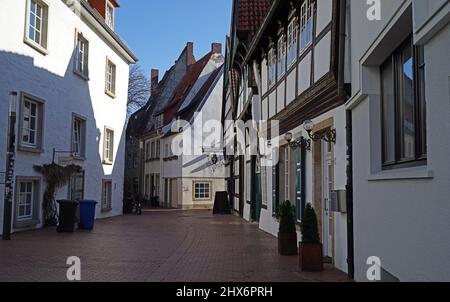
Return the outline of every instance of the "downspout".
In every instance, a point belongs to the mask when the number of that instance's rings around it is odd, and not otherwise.
[[[353,207],[353,169],[352,124],[352,112],[348,109],[346,112],[346,133],[347,155],[347,176],[346,195],[347,217],[347,254],[348,274],[350,278],[354,279],[354,230]],[[346,33],[346,29],[347,17],[346,19],[347,0],[341,0],[339,3],[339,47],[338,70],[338,94],[340,98],[347,99],[348,97],[345,90],[345,52],[347,36]]]

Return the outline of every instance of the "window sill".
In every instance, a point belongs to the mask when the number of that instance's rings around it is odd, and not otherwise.
[[[368,177],[368,181],[380,181],[397,180],[420,179],[433,179],[434,175],[433,171],[429,170],[427,166],[420,166],[422,167],[403,168],[392,170],[383,171],[378,173],[373,174]]]
[[[14,229],[20,230],[23,229],[35,228],[36,227],[40,224],[40,220],[38,219],[29,219],[31,220],[17,221],[14,224]]]
[[[109,208],[105,209],[101,209],[101,213],[108,213],[112,211],[112,208]]]
[[[25,152],[29,153],[40,154],[44,153],[44,150],[40,148],[29,147],[21,145],[19,145],[18,150],[20,152]]]
[[[116,98],[116,97],[115,93],[113,93],[109,91],[105,90],[105,94],[114,99]]]
[[[207,199],[195,199],[194,197],[193,201],[196,202],[210,202],[213,200],[211,198]]]
[[[86,75],[79,71],[75,69],[74,69],[73,73],[85,81],[90,81],[90,79],[88,75]]]
[[[27,38],[24,38],[24,43],[26,44],[43,55],[46,56],[50,53],[49,52],[47,49],[33,41]]]
[[[78,161],[83,162],[87,160],[86,157],[82,156],[72,156],[71,159],[75,161]]]

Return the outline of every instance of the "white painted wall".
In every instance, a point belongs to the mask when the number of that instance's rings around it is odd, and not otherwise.
[[[314,81],[316,82],[326,74],[330,71],[331,63],[331,32],[328,32],[318,43],[315,48],[314,61]]]
[[[316,35],[319,35],[332,20],[332,15],[333,1],[331,0],[323,0],[315,2],[317,3],[317,12],[316,31]]]
[[[309,53],[302,59],[298,65],[298,95],[302,94],[305,91],[311,86],[311,66],[312,58],[311,53]]]
[[[42,176],[34,172],[33,165],[51,164],[52,156],[52,149],[71,150],[72,112],[84,116],[87,120],[86,162],[74,162],[80,165],[86,170],[85,199],[101,200],[102,179],[111,179],[113,183],[113,211],[101,214],[100,203],[97,207],[97,219],[122,214],[124,159],[124,130],[128,83],[128,62],[113,49],[61,1],[49,1],[49,16],[48,55],[42,55],[24,43],[25,13],[25,1],[14,1],[0,0],[0,25],[3,30],[0,42],[0,64],[2,68],[2,76],[0,80],[0,126],[2,130],[0,134],[0,162],[1,166],[0,170],[4,170],[4,158],[7,109],[6,104],[10,91],[26,92],[45,100],[45,115],[43,149],[43,154],[17,153],[15,176]],[[86,82],[74,74],[72,57],[75,40],[75,29],[80,30],[90,43],[89,60],[90,81]],[[103,135],[105,125],[115,130],[114,162],[112,166],[101,165],[103,149]],[[107,56],[117,65],[116,98],[112,99],[105,94],[105,66]],[[57,199],[66,199],[68,195],[67,188],[62,188],[58,193]],[[3,210],[3,194],[0,194],[1,208]],[[41,193],[46,185],[41,180]],[[3,218],[3,214],[0,218],[0,226]]]
[[[354,198],[355,271],[357,281],[366,281],[367,257],[376,256],[380,258],[383,269],[402,281],[450,281],[450,263],[447,258],[450,253],[450,205],[449,201],[450,189],[449,183],[450,125],[450,61],[442,58],[448,57],[448,47],[450,39],[450,28],[448,23],[442,27],[442,15],[447,16],[447,22],[450,10],[448,5],[435,14],[433,9],[443,1],[382,1],[382,21],[369,23],[362,13],[365,9],[364,3],[352,0],[352,76],[353,96],[348,105],[353,114]],[[380,92],[377,73],[361,66],[360,62],[377,50],[377,46],[395,25],[397,19],[412,2],[414,6],[414,24],[422,24],[425,18],[431,27],[423,26],[415,40],[424,40],[426,68],[426,89],[428,129],[428,162],[426,166],[388,171],[380,171]],[[431,11],[420,11],[424,6]]]

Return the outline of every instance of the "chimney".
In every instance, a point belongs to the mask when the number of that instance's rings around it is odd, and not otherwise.
[[[194,55],[194,46],[193,42],[188,42],[186,48],[187,62],[187,66],[193,65],[196,61]]]
[[[153,95],[156,91],[158,87],[159,79],[159,70],[157,69],[152,69],[151,72],[151,92]]]
[[[222,44],[220,43],[212,43],[211,48],[212,53],[217,54],[221,54],[222,52]]]

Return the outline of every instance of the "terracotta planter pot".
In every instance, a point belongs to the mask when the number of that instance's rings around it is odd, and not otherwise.
[[[310,244],[300,243],[299,248],[299,266],[300,270],[305,271],[323,271],[323,244]]]
[[[295,233],[278,233],[278,250],[280,255],[297,255],[297,234]]]

